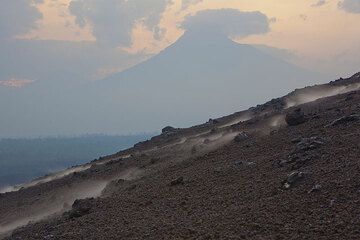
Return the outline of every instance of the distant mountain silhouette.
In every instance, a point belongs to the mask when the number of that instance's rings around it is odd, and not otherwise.
[[[214,113],[220,115],[251,106],[262,102],[269,98],[282,95],[294,88],[303,87],[309,84],[321,81],[319,76],[262,51],[250,45],[239,44],[220,34],[207,35],[195,32],[186,32],[179,40],[152,58],[136,66],[105,79],[100,83],[110,97],[116,95],[120,105],[128,101],[137,104],[136,109],[146,112],[154,112],[158,118],[166,119],[167,123],[184,125],[193,124],[210,116]],[[135,95],[134,100],[123,100],[130,99]]]
[[[57,83],[37,81],[25,88],[12,91],[0,88],[1,99],[7,99],[0,102],[2,113],[0,136],[68,135],[90,133],[124,134],[156,131],[167,125],[182,127],[194,125],[203,121],[247,108],[265,101],[270,98],[281,96],[295,88],[323,81],[317,75],[286,62],[271,52],[248,45],[235,43],[223,35],[209,34],[187,31],[178,41],[143,63],[105,79],[93,82],[73,83],[65,80]]]

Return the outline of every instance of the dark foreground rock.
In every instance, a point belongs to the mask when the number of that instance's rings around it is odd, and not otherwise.
[[[243,141],[249,138],[249,136],[244,132],[239,133],[236,137],[235,135],[234,141],[238,143]]]
[[[73,203],[72,208],[71,210],[65,213],[65,217],[66,216],[70,219],[82,217],[83,216],[89,214],[93,206],[94,202],[94,198],[88,198],[86,199],[78,199]]]
[[[302,108],[299,108],[287,114],[286,115],[285,119],[286,123],[290,126],[296,126],[304,123],[308,120],[301,109]]]

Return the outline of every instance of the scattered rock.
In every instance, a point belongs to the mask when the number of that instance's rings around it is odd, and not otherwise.
[[[308,151],[309,150],[313,150],[325,144],[325,140],[319,137],[311,137],[309,138],[300,138],[300,139],[295,141],[296,143],[295,149],[294,149],[293,153],[300,152]]]
[[[71,175],[81,178],[83,178],[87,177],[87,173],[82,171],[77,171],[79,172],[75,172]]]
[[[176,128],[170,126],[168,126],[162,129],[162,134],[165,135],[172,135],[178,132],[178,130],[180,129]]]
[[[350,92],[352,93],[348,93],[345,99],[345,101],[350,101],[354,99],[355,92]]]
[[[360,119],[360,115],[356,114],[352,114],[350,115],[341,117],[341,118],[335,120],[328,125],[329,126],[337,126],[343,124],[345,124],[351,122],[359,121]]]
[[[170,184],[172,186],[181,185],[179,184],[184,184],[184,178],[182,177],[178,177],[178,178],[171,181]]]
[[[283,181],[283,187],[286,189],[290,189],[292,187],[301,180],[303,179],[305,174],[302,172],[295,171],[295,172],[290,173],[285,181]]]
[[[208,122],[208,124],[218,124],[219,122],[219,121],[215,119],[211,119],[211,117]]]
[[[315,159],[320,158],[320,154],[316,150],[325,144],[325,140],[323,138],[317,137],[311,137],[309,138],[297,138],[290,141],[295,144],[296,144],[295,147],[285,159],[280,160],[277,162],[278,166],[282,167],[288,164],[292,164],[291,166],[291,170],[296,170],[300,168],[306,164],[306,163]]]
[[[238,134],[234,139],[234,141],[238,143],[243,141],[247,139],[248,137],[248,135],[244,132],[242,132]]]
[[[237,160],[233,163],[237,166],[251,166],[256,164],[255,162],[249,161]]]
[[[290,126],[294,126],[299,125],[304,123],[308,120],[301,109],[302,108],[299,108],[291,112],[286,114],[285,120],[288,125]]]
[[[311,193],[321,191],[319,190],[323,187],[319,184],[317,184],[313,186],[308,192],[309,193]]]
[[[119,160],[113,160],[106,162],[105,166],[106,165],[107,166],[113,165],[117,163],[118,163]]]

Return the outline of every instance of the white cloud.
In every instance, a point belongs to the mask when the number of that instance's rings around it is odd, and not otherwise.
[[[20,88],[32,83],[33,82],[34,82],[33,80],[25,79],[18,79],[12,78],[14,79],[5,80],[1,80],[0,82],[0,86],[10,87],[15,88]]]
[[[343,10],[350,13],[355,13],[359,14],[360,12],[360,0],[343,0],[338,3],[338,7]]]
[[[244,12],[234,9],[220,9],[218,10],[204,10],[199,12],[194,16],[188,16],[182,25],[185,30],[195,32],[193,31],[200,32],[206,34],[221,34],[226,35],[232,37],[243,37],[254,34],[263,34],[269,32],[269,20],[267,16],[260,12]]]
[[[188,8],[189,6],[197,4],[201,2],[203,2],[203,0],[182,0],[182,4],[181,9],[183,10]]]
[[[42,18],[42,14],[38,10],[35,5],[42,2],[42,0],[9,0],[5,1],[1,1],[0,8],[0,38],[11,38],[17,35],[24,34],[37,27],[36,25],[36,21]]]
[[[143,24],[147,29],[151,31],[156,39],[160,39],[164,31],[159,26],[162,14],[165,10],[167,6],[172,1],[168,0],[134,0],[130,1],[126,0],[72,0],[69,6],[69,10],[76,18],[76,22],[81,28],[88,24],[92,25],[93,33],[99,43],[111,44],[113,46],[127,46],[131,45],[131,36],[134,26],[139,23]]]

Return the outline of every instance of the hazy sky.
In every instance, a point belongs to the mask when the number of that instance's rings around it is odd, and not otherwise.
[[[272,19],[271,32],[263,36],[252,37],[248,42],[260,42],[268,45],[295,50],[300,53],[309,55],[313,54],[321,58],[327,54],[340,54],[355,47],[359,47],[360,29],[355,23],[360,20],[360,2],[356,0],[319,0],[224,0],[220,1],[216,0],[150,0],[146,1],[136,0],[44,0],[36,2],[35,6],[42,15],[36,23],[37,28],[26,33],[18,35],[19,38],[79,41],[100,41],[108,39],[122,47],[130,45],[133,51],[139,51],[145,48],[149,51],[154,52],[158,51],[177,39],[183,33],[178,27],[186,15],[195,13],[200,10],[207,9],[234,8],[243,11],[260,11]],[[155,38],[157,27],[164,31],[161,37]],[[144,37],[150,42],[144,43]],[[104,26],[109,23],[112,26]]]
[[[101,64],[91,71],[92,79],[100,78],[128,67],[150,54],[157,53],[180,37],[183,32],[180,26],[187,15],[193,15],[200,10],[209,9],[234,8],[243,11],[259,11],[268,17],[271,29],[265,34],[260,34],[242,38],[234,37],[238,42],[255,43],[285,49],[296,55],[292,61],[315,70],[338,76],[346,74],[350,74],[358,68],[360,61],[360,27],[355,23],[360,22],[360,0],[216,0],[104,0],[6,0],[1,3],[0,16],[0,39],[15,40],[24,39],[28,41],[53,40],[64,42],[74,42],[85,41],[100,45],[104,48],[110,48],[122,55],[122,61],[111,64]],[[1,77],[2,85],[12,85],[27,84],[34,80],[15,72]],[[24,82],[12,83],[8,81],[20,78]]]
[[[137,64],[156,54],[176,41],[187,30],[196,28],[199,22],[222,30],[235,41],[242,43],[267,45],[264,49],[304,68],[324,74],[331,80],[337,77],[351,75],[360,70],[360,26],[360,0],[3,0],[0,6],[0,110],[9,114],[8,121],[20,122],[17,101],[20,102],[20,92],[30,86],[34,88],[33,92],[21,92],[22,99],[43,103],[43,98],[50,97],[61,89],[71,91],[72,87],[100,80]],[[201,11],[210,9],[229,9],[213,16]],[[24,102],[22,108],[27,109],[28,102]],[[240,11],[241,17],[237,16],[236,11]],[[0,127],[5,125],[0,119]],[[7,107],[7,112],[2,110]]]

